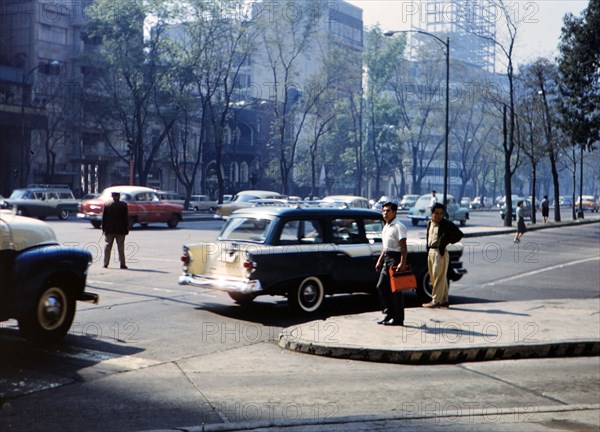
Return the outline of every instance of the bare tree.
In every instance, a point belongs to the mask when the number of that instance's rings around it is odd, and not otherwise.
[[[515,149],[515,89],[514,50],[518,32],[518,23],[512,13],[513,9],[509,3],[502,0],[495,0],[493,2],[505,27],[505,31],[504,36],[497,36],[491,37],[474,33],[478,36],[494,43],[500,50],[504,57],[506,69],[506,75],[508,83],[508,104],[504,103],[502,108],[503,128],[503,137],[502,146],[504,153],[504,185],[507,210],[503,225],[508,226],[512,226],[512,177],[515,170],[512,159],[513,153]]]

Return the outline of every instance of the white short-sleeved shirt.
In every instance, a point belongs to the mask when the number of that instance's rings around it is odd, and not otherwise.
[[[386,252],[400,252],[400,240],[407,239],[407,229],[405,225],[396,219],[395,219],[390,223],[385,225],[382,231],[382,235],[383,249]]]

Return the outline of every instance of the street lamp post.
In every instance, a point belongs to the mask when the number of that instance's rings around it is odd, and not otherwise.
[[[445,96],[446,100],[445,111],[445,136],[444,159],[444,180],[443,193],[444,201],[447,201],[448,185],[448,163],[449,141],[449,95],[450,73],[450,40],[447,36],[446,41],[433,34],[420,30],[391,30],[384,33],[385,36],[392,36],[398,33],[417,33],[429,36],[435,39],[443,45],[445,49],[446,65],[446,92]]]

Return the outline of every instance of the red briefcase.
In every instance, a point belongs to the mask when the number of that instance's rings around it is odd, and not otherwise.
[[[416,289],[417,287],[417,283],[416,278],[411,269],[407,266],[405,271],[401,272],[394,271],[392,268],[389,268],[390,281],[391,287],[392,292],[396,292],[405,290]]]

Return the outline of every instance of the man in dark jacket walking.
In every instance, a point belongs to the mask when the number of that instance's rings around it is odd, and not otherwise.
[[[104,268],[107,268],[110,262],[113,242],[116,240],[121,269],[127,269],[125,258],[125,238],[129,231],[129,225],[128,208],[127,203],[120,201],[120,192],[113,192],[112,197],[113,201],[106,204],[104,208],[102,219],[102,230],[104,234],[106,242],[104,258]]]
[[[428,253],[428,269],[432,286],[432,301],[421,306],[428,308],[449,307],[447,273],[449,262],[449,255],[446,249],[449,244],[455,243],[461,240],[463,236],[462,231],[456,227],[454,223],[444,218],[445,214],[445,207],[442,203],[437,203],[432,206],[432,216],[427,225],[426,241]]]

